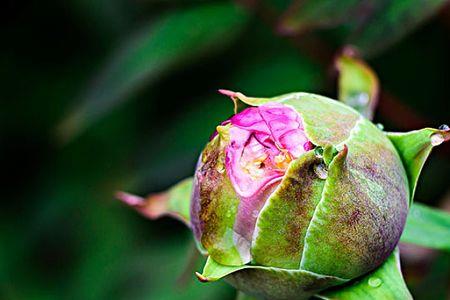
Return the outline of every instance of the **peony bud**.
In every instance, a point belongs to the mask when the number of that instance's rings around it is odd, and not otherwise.
[[[217,127],[217,132],[201,154],[196,170],[191,205],[191,223],[197,243],[202,251],[210,256],[210,263],[232,268],[227,278],[233,285],[247,293],[269,299],[301,299],[323,289],[351,280],[376,268],[391,254],[398,242],[406,220],[410,197],[407,174],[394,145],[383,132],[353,109],[325,97],[299,93],[271,99],[257,99],[226,91],[229,96],[257,106],[245,109]]]

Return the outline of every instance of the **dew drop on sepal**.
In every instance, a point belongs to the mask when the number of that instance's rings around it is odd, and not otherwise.
[[[314,149],[314,153],[317,158],[321,158],[323,157],[323,153],[324,151],[323,147],[319,146]]]
[[[356,93],[351,96],[348,102],[353,106],[363,107],[367,105],[369,102],[370,98],[368,94],[366,93],[360,92],[362,93]]]
[[[437,146],[443,143],[445,140],[444,136],[440,133],[433,133],[430,138],[430,142],[432,146]]]
[[[443,124],[439,126],[438,129],[441,130],[449,130],[450,128],[447,124]]]
[[[376,126],[379,130],[384,130],[384,125],[380,123],[377,123]]]
[[[370,277],[368,281],[368,283],[370,286],[375,288],[381,286],[382,282],[382,280],[380,278],[376,277]]]
[[[317,176],[321,179],[326,179],[328,175],[328,170],[325,164],[323,163],[318,164],[314,165],[314,171]]]

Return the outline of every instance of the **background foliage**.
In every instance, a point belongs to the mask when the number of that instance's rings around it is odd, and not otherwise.
[[[144,194],[166,188],[192,173],[197,156],[215,125],[232,113],[232,103],[215,92],[219,87],[242,91],[249,95],[270,96],[293,91],[316,92],[336,98],[336,73],[333,67],[333,58],[345,44],[354,44],[378,75],[381,87],[379,105],[375,118],[388,130],[409,130],[449,122],[450,34],[450,7],[444,0],[399,0],[327,1],[244,0],[238,3],[210,0],[124,0],[12,1],[2,8],[1,29],[3,45],[0,51],[2,94],[0,149],[4,174],[2,208],[0,214],[0,299],[234,299],[234,291],[224,283],[202,285],[195,280],[191,267],[180,277],[193,254],[190,234],[181,223],[171,220],[148,221],[112,198],[115,190],[135,191]],[[450,254],[404,244],[401,249],[407,283],[416,299],[445,299],[449,296]],[[450,172],[449,144],[435,150],[426,166],[416,194],[416,201],[450,210],[449,176]]]

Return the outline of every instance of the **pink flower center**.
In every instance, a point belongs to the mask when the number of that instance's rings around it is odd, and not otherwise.
[[[313,148],[312,144],[306,137],[300,115],[293,108],[277,103],[269,103],[261,106],[248,108],[232,117],[229,121],[232,125],[230,129],[230,143],[226,150],[226,167],[232,183],[238,194],[244,197],[250,197],[264,190],[264,188],[282,178],[291,161],[297,158],[303,153]]]

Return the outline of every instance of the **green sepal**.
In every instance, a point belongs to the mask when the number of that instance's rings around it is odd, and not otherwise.
[[[419,175],[433,147],[437,146],[450,139],[450,129],[442,130],[430,128],[424,128],[424,129],[401,133],[392,132],[386,133],[388,137],[394,145],[398,152],[401,158],[407,174],[410,190],[410,203],[412,203]]]
[[[330,146],[325,146],[323,150],[323,160],[326,165],[329,166],[334,157],[338,154],[338,150],[333,146],[329,145]]]
[[[405,283],[401,271],[398,247],[379,268],[372,272],[354,281],[348,285],[330,289],[316,296],[320,298],[328,300],[376,300],[380,299],[389,300],[395,300],[400,299],[404,300],[409,299],[413,299]]]
[[[419,203],[414,203],[411,207],[410,213],[409,213],[405,229],[401,237],[401,242],[409,243],[419,245],[424,247],[442,250],[450,252],[450,214],[446,212],[436,209],[427,206]]]
[[[170,216],[182,221],[188,226],[190,226],[190,202],[193,180],[192,178],[187,178],[174,185],[164,192],[151,194],[145,198],[123,192],[116,193],[116,198],[122,201],[132,207],[141,214],[151,219],[156,219],[165,216]]]
[[[362,118],[352,132],[351,137],[345,141],[345,148],[336,155],[328,168],[328,174],[320,202],[316,208],[305,238],[305,244],[300,268],[322,274],[327,274],[351,279],[371,271],[382,263],[395,247],[400,237],[407,215],[409,195],[408,183],[401,160],[393,146],[384,134],[365,118]]]
[[[252,260],[255,264],[290,269],[298,269],[300,264],[304,243],[305,235],[315,209],[320,200],[325,181],[323,177],[321,179],[317,173],[320,167],[326,168],[323,164],[321,158],[315,155],[315,151],[311,150],[303,154],[291,163],[284,176],[281,182],[276,189],[267,200],[263,208],[259,213],[252,242]],[[322,170],[320,176],[326,176],[326,171]]]
[[[217,135],[208,143],[201,156],[201,170],[207,170],[201,181],[198,182],[199,188],[200,201],[199,220],[203,225],[201,237],[201,244],[207,251],[209,255],[219,262],[225,265],[229,265],[240,266],[250,261],[250,256],[245,253],[240,253],[234,238],[234,226],[240,201],[225,167],[225,149],[229,142],[229,132],[230,124],[222,126],[217,126]]]
[[[217,262],[209,256],[208,257],[206,262],[201,274],[196,271],[196,275],[201,282],[213,282],[218,280],[230,274],[248,267],[247,265],[235,266],[229,266],[223,265]]]
[[[355,109],[368,119],[372,119],[377,102],[379,93],[379,82],[377,76],[369,66],[364,61],[345,53],[336,59],[335,66],[339,73],[338,84],[338,96],[339,100]]]
[[[219,263],[208,257],[202,273],[195,273],[201,282],[212,282],[226,277],[226,280],[235,287],[249,295],[259,298],[276,300],[281,299],[291,299],[300,300],[307,299],[319,291],[334,286],[348,282],[348,280],[333,276],[323,275],[303,270],[291,270],[279,268],[250,265],[234,266],[226,266]]]

